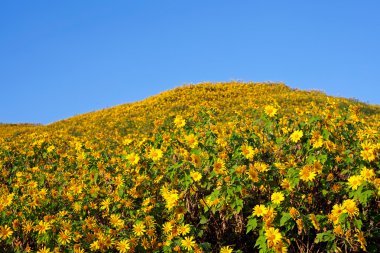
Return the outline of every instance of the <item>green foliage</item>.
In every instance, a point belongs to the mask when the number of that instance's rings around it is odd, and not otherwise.
[[[228,84],[212,85],[188,86],[151,98],[146,101],[80,116],[44,127],[40,126],[1,134],[0,143],[0,248],[8,252],[40,251],[83,252],[230,252],[311,252],[374,250],[378,249],[380,238],[379,191],[380,187],[379,168],[380,132],[379,110],[372,107],[363,113],[365,105],[315,94],[292,90],[281,84]]]

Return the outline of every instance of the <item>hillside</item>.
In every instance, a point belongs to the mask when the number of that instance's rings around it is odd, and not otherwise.
[[[366,104],[350,99],[331,97],[319,91],[303,91],[290,88],[284,84],[266,83],[205,83],[196,85],[189,85],[165,92],[138,102],[118,106],[77,116],[44,126],[16,125],[0,125],[0,248],[12,252],[25,252],[29,250],[67,252],[250,252],[311,252],[367,250],[374,253],[380,245],[379,211],[380,179],[379,175],[380,125],[380,107]]]
[[[282,113],[291,116],[295,111],[300,110],[311,113],[322,114],[326,105],[347,106],[353,105],[365,115],[374,118],[380,118],[380,106],[377,106],[361,103],[351,99],[340,98],[328,96],[321,91],[305,91],[292,89],[283,84],[269,83],[203,83],[196,85],[189,85],[170,90],[138,102],[121,105],[77,116],[51,124],[45,127],[39,128],[34,125],[28,124],[0,125],[0,136],[12,136],[12,133],[19,134],[31,127],[30,132],[49,133],[59,132],[71,135],[90,136],[106,134],[113,134],[119,136],[143,134],[152,131],[154,127],[154,120],[166,117],[173,117],[179,113],[186,118],[191,116],[202,107],[213,108],[220,111],[220,119],[233,115],[237,111],[242,115],[251,110],[263,110],[263,106],[273,102],[282,108]]]
[[[0,123],[0,138],[3,137],[21,134],[22,133],[33,128],[35,128],[39,125],[31,124],[26,124],[28,123],[22,124],[6,124]]]

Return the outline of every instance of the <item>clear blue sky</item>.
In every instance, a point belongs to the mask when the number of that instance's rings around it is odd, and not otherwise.
[[[155,0],[147,1],[64,0],[60,1],[42,0],[1,0],[0,5],[0,122],[18,122],[49,123],[75,115],[142,99],[166,90],[188,83],[240,80],[247,81],[281,81],[294,88],[322,90],[331,95],[355,98],[365,102],[380,104],[380,0],[329,0],[307,1],[303,0],[219,1],[204,0],[180,1]]]

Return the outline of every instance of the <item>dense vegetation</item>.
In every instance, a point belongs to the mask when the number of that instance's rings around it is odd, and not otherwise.
[[[379,175],[380,125],[380,108],[353,100],[330,97],[320,92],[294,90],[282,84],[238,83],[210,84],[206,83],[178,88],[141,101],[78,116],[45,126],[20,126],[0,125],[0,252],[173,252],[334,252],[363,251],[376,252],[380,244],[380,179]]]

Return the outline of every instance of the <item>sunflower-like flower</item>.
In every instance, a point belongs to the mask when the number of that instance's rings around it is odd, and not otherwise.
[[[254,207],[253,214],[254,216],[261,217],[267,214],[268,210],[266,206],[264,205],[257,205]]]
[[[274,192],[271,196],[271,201],[275,204],[280,204],[285,198],[284,199],[284,194],[281,192]]]
[[[293,132],[290,136],[291,141],[295,142],[296,144],[303,136],[303,131],[301,130],[297,130]]]
[[[181,239],[181,243],[182,247],[189,251],[191,251],[194,247],[196,243],[195,244],[194,237],[192,236],[187,236],[189,237],[185,237],[182,241]]]
[[[265,236],[267,240],[267,243],[269,247],[273,247],[279,243],[281,242],[282,236],[279,230],[273,227],[269,227],[269,228],[265,230]]]
[[[278,109],[271,105],[267,105],[264,110],[266,114],[270,117],[274,117],[277,113]]]

